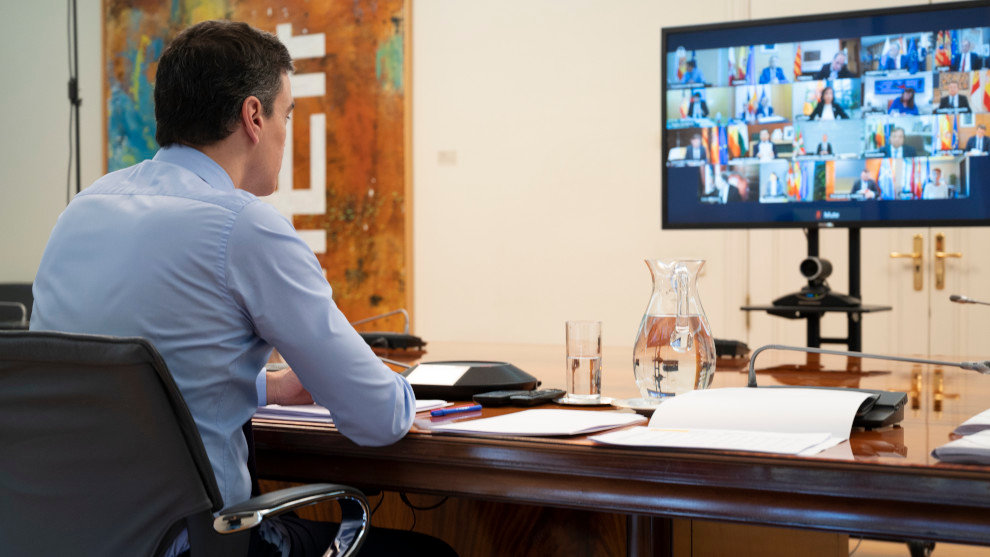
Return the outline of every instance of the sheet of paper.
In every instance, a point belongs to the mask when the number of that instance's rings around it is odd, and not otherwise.
[[[255,416],[271,419],[284,419],[288,420],[327,423],[332,423],[332,418],[329,410],[316,404],[304,405],[282,405],[272,404],[257,408]],[[416,399],[416,413],[453,405],[452,403],[437,399]]]
[[[332,423],[332,418],[328,409],[314,404],[306,405],[284,405],[270,404],[257,409],[255,416],[260,418],[277,419],[324,423]]]
[[[984,430],[950,442],[933,450],[931,455],[944,462],[970,464],[990,465],[990,430]]]
[[[841,441],[833,438],[826,433],[777,433],[750,431],[705,429],[665,429],[649,427],[636,427],[618,431],[610,432],[590,437],[592,441],[604,444],[632,446],[744,451],[786,454],[801,454],[809,450],[820,451]]]
[[[848,439],[856,411],[869,394],[853,390],[835,389],[722,388],[692,391],[674,397],[660,405],[651,418],[650,427],[669,429],[723,429],[786,433],[826,433],[841,440]]]
[[[430,363],[417,365],[406,378],[411,384],[420,385],[452,386],[467,372],[470,366],[464,365],[440,364],[431,364]]]
[[[488,418],[483,418],[433,426],[429,429],[438,432],[522,436],[560,436],[584,434],[645,422],[646,418],[636,414],[601,411],[555,409],[532,409]]]
[[[954,433],[958,435],[969,435],[981,431],[990,429],[990,409],[988,409],[967,420],[954,430]]]

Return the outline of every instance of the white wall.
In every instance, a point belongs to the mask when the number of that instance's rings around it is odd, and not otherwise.
[[[0,248],[0,282],[32,281],[50,232],[66,201],[69,147],[68,54],[66,1],[41,0],[29,2],[4,2],[0,10],[0,71],[4,76],[0,97]],[[100,24],[101,15],[99,0],[78,0],[80,94],[83,100],[81,118],[82,180],[84,188],[103,172],[101,123]]]
[[[663,232],[660,228],[660,27],[745,17],[748,1],[706,0],[688,3],[590,0],[564,2],[515,0],[487,3],[436,0],[413,3],[413,149],[415,196],[414,290],[416,330],[427,339],[562,343],[565,319],[601,319],[607,344],[631,345],[650,294],[650,277],[642,258],[699,256],[711,260],[700,289],[716,336],[744,336],[740,311],[745,274],[745,232]]]

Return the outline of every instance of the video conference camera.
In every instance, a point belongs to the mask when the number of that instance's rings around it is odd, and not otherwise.
[[[808,257],[800,263],[799,268],[801,274],[807,278],[810,285],[824,285],[827,278],[831,275],[833,268],[829,261],[818,257]]]
[[[857,298],[850,296],[831,292],[826,279],[832,274],[833,266],[828,260],[810,255],[799,264],[799,272],[808,280],[808,284],[798,292],[789,294],[774,300],[773,305],[778,306],[836,307],[857,307],[861,305],[861,301]]]

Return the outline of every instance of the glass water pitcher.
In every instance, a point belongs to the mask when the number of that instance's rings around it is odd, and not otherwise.
[[[645,262],[649,268],[653,279],[653,290],[648,306],[640,324],[634,348],[633,365],[636,382],[644,399],[655,400],[710,386],[715,370],[716,354],[708,320],[698,295],[697,282],[698,275],[705,262],[701,260],[660,260],[647,258]]]

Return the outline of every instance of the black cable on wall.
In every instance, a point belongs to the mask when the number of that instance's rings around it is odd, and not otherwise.
[[[69,69],[68,93],[70,104],[69,127],[69,159],[67,171],[67,205],[72,195],[71,178],[71,171],[74,163],[75,167],[75,193],[79,193],[81,189],[80,146],[80,113],[81,99],[79,95],[78,64],[79,49],[78,44],[77,0],[68,0],[67,11],[67,34]]]

